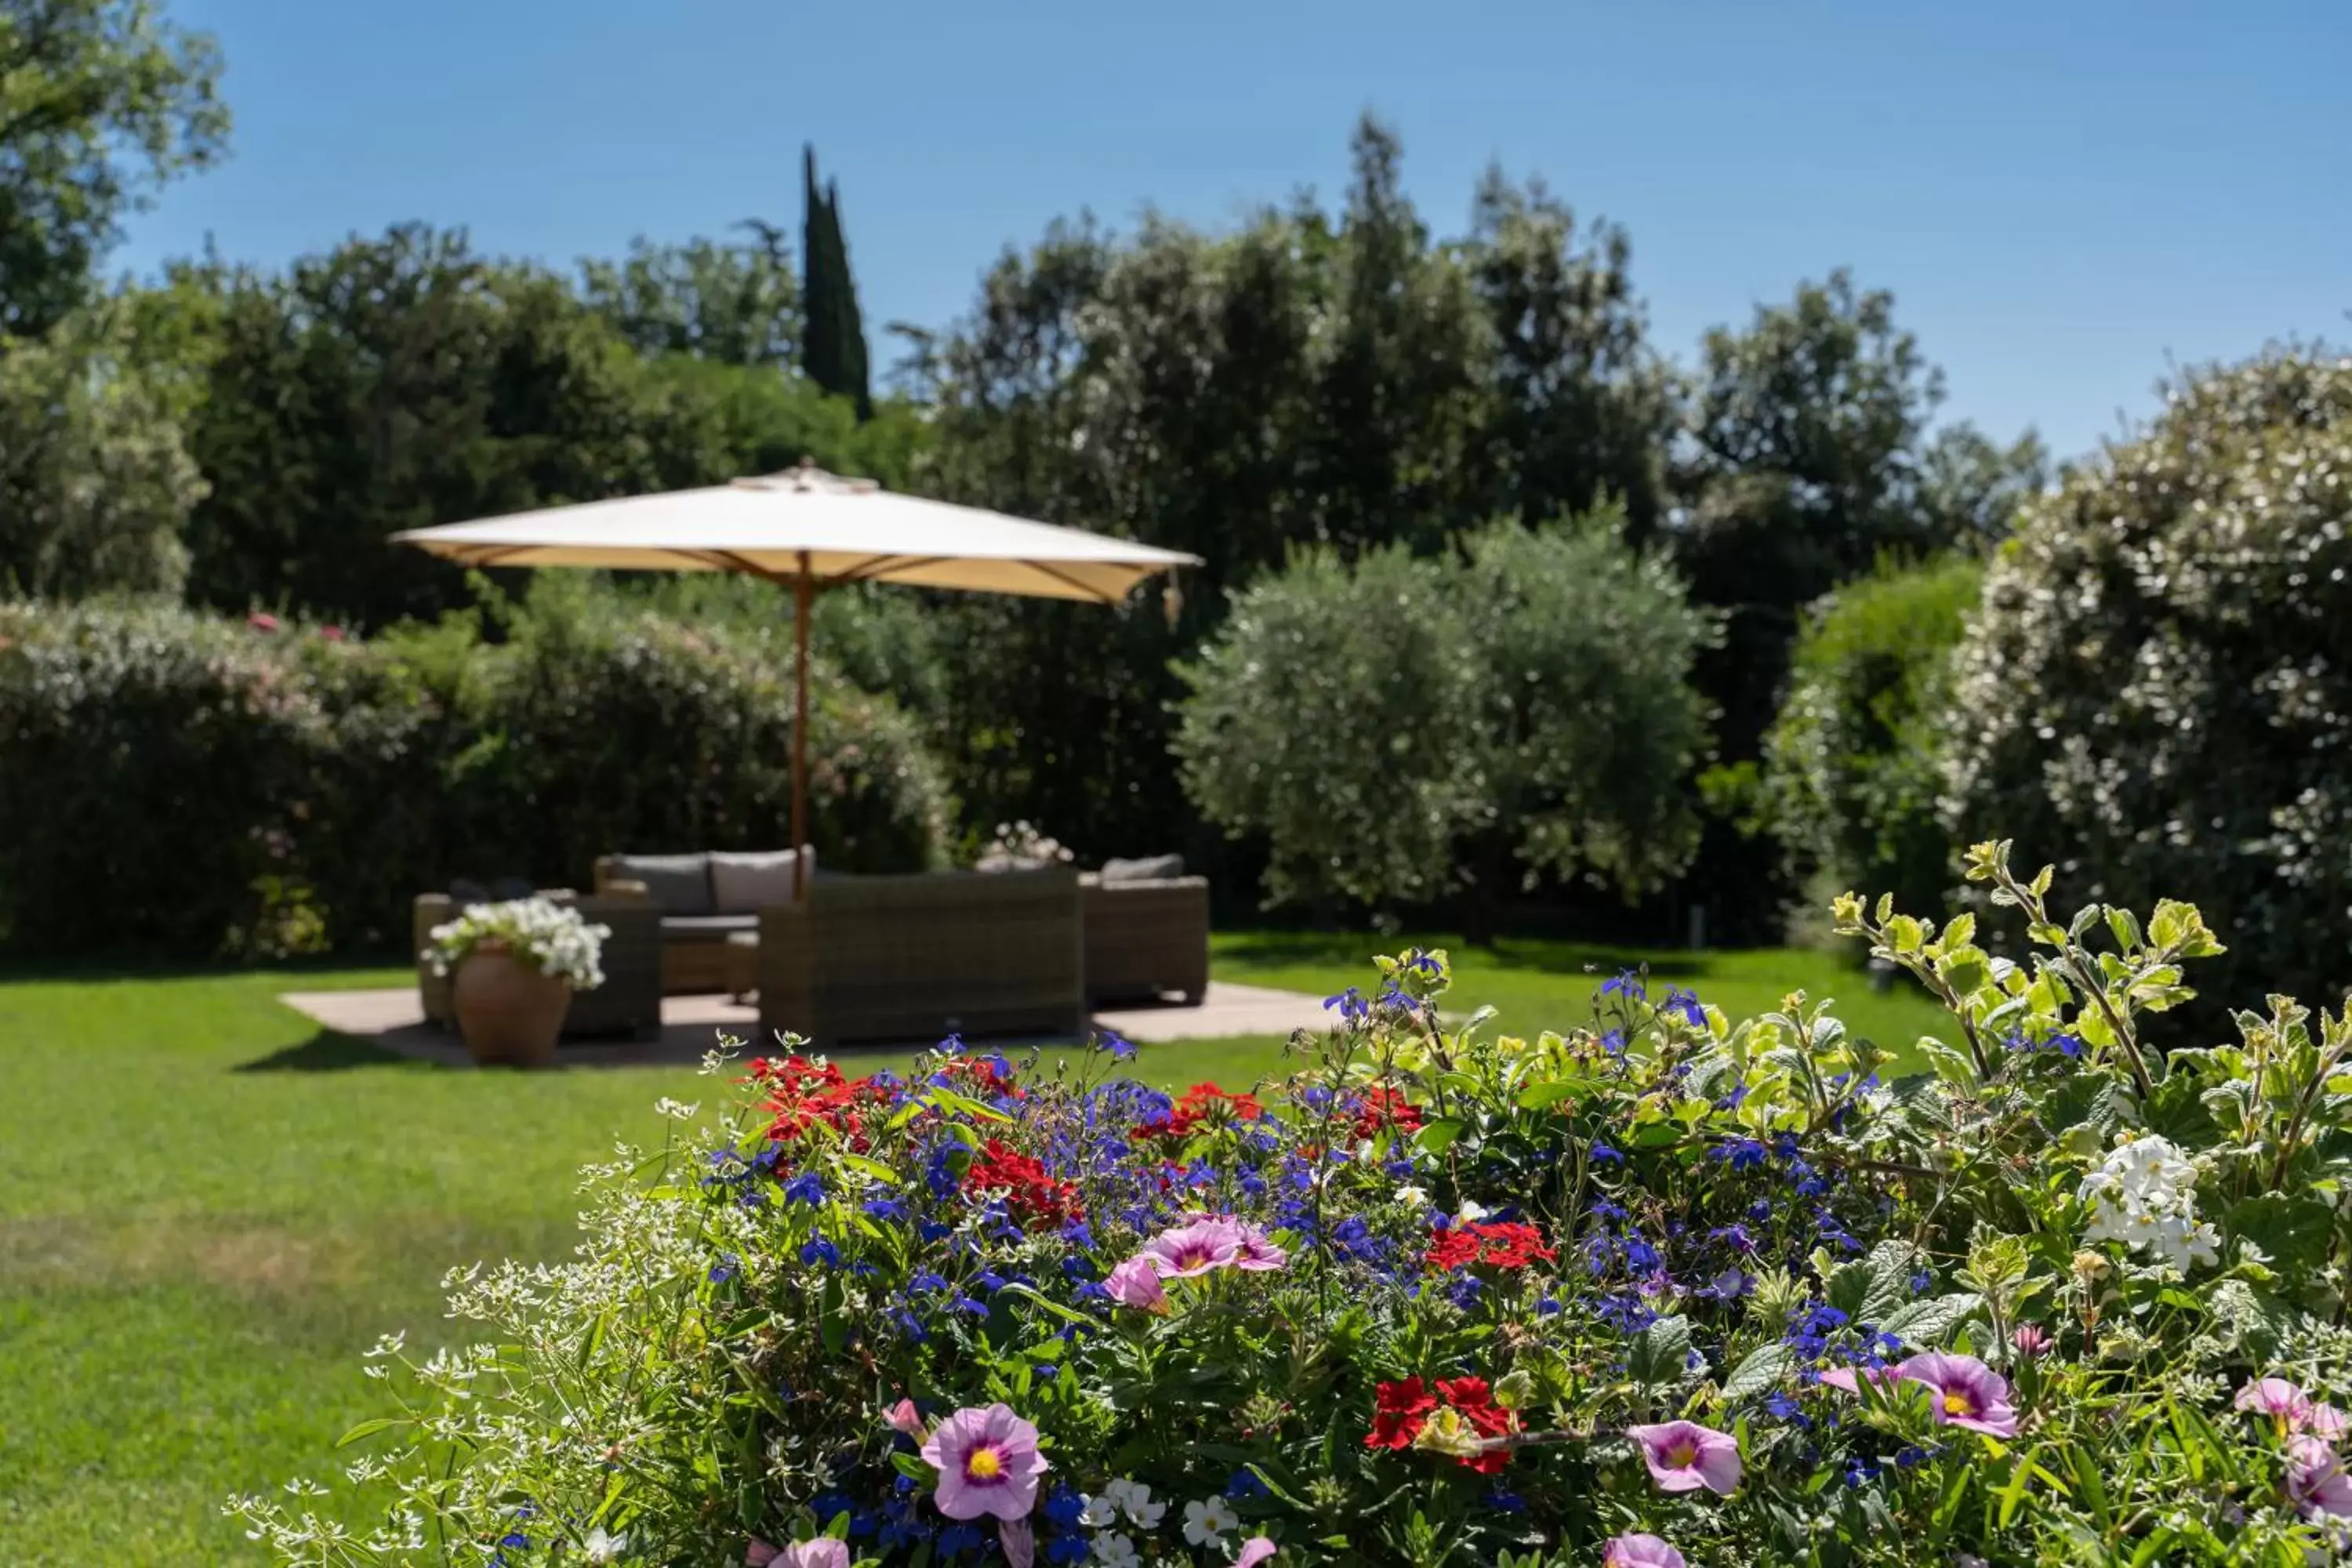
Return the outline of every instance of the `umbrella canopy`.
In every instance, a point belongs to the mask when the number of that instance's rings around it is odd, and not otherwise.
[[[1117,604],[1148,574],[1199,563],[1196,557],[1094,533],[884,490],[870,480],[845,479],[807,467],[729,485],[573,505],[396,534],[394,539],[469,566],[564,566],[658,571],[734,571],[777,580],[808,579],[819,586],[866,581]]]
[[[1080,531],[887,491],[869,480],[838,478],[804,464],[796,469],[715,487],[573,505],[398,533],[393,539],[469,567],[568,566],[613,570],[738,572],[792,587],[795,595],[795,681],[792,820],[793,848],[804,847],[809,626],[814,595],[823,588],[868,581],[1117,605],[1143,577],[1200,562],[1197,557]],[[796,895],[804,882],[807,856],[794,860]]]

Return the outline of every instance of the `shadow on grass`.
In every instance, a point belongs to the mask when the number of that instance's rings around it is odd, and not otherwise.
[[[144,958],[135,955],[48,956],[14,953],[0,958],[0,985],[17,984],[100,984],[204,980],[234,980],[263,973],[296,979],[397,965],[398,960],[348,956],[278,959],[263,962],[207,961]]]
[[[322,1029],[306,1040],[236,1066],[230,1071],[240,1074],[260,1072],[324,1072],[397,1066],[445,1069],[454,1065],[394,1052],[366,1040]]]

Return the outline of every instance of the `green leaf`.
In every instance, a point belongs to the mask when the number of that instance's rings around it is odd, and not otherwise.
[[[362,1421],[352,1427],[337,1439],[335,1447],[341,1448],[392,1427],[406,1424],[408,1417],[380,1417]]]
[[[1794,1349],[1784,1343],[1777,1342],[1763,1345],[1747,1356],[1722,1386],[1722,1396],[1727,1404],[1752,1399],[1779,1387],[1796,1363]]]
[[[1433,1155],[1441,1153],[1454,1143],[1465,1131],[1465,1123],[1457,1119],[1440,1119],[1427,1122],[1415,1132],[1412,1139],[1414,1146],[1422,1152]]]
[[[2266,1193],[2234,1205],[2222,1213],[2222,1224],[2231,1235],[2250,1239],[2266,1254],[2275,1268],[2291,1279],[2313,1276],[2325,1265],[2332,1235],[2333,1213],[2327,1202],[2305,1194]]]
[[[1555,1079],[1534,1084],[1521,1093],[1518,1103],[1522,1110],[1544,1110],[1573,1097],[1580,1086],[1574,1081]]]
[[[1882,1331],[1896,1336],[1907,1345],[1924,1349],[1940,1349],[1955,1331],[1985,1306],[1982,1297],[1969,1291],[1915,1301],[1894,1311],[1879,1326]]]
[[[1660,1319],[1640,1331],[1629,1350],[1628,1373],[1639,1385],[1649,1387],[1679,1380],[1685,1373],[1691,1344],[1691,1329],[1687,1318],[1678,1315]]]

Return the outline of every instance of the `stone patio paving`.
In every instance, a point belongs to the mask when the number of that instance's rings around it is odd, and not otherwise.
[[[1145,1044],[1248,1036],[1287,1036],[1297,1028],[1319,1029],[1328,1020],[1320,998],[1297,993],[1213,981],[1199,1006],[1168,1005],[1104,1011],[1094,1017],[1097,1029]],[[457,1036],[425,1022],[415,987],[282,994],[278,1000],[333,1033],[365,1041],[403,1057],[453,1066],[470,1065]],[[697,1065],[724,1033],[756,1049],[757,1006],[735,1005],[720,994],[666,997],[661,1034],[653,1039],[566,1039],[560,1051],[566,1066]],[[937,1042],[909,1041],[902,1047],[856,1048],[916,1048]],[[1000,1047],[1030,1042],[990,1042]]]

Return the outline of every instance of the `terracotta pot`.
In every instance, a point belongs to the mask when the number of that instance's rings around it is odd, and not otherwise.
[[[570,1005],[572,991],[566,981],[541,973],[516,960],[501,943],[477,946],[459,964],[453,978],[452,1005],[465,1045],[478,1064],[541,1067],[554,1063],[557,1041]]]

